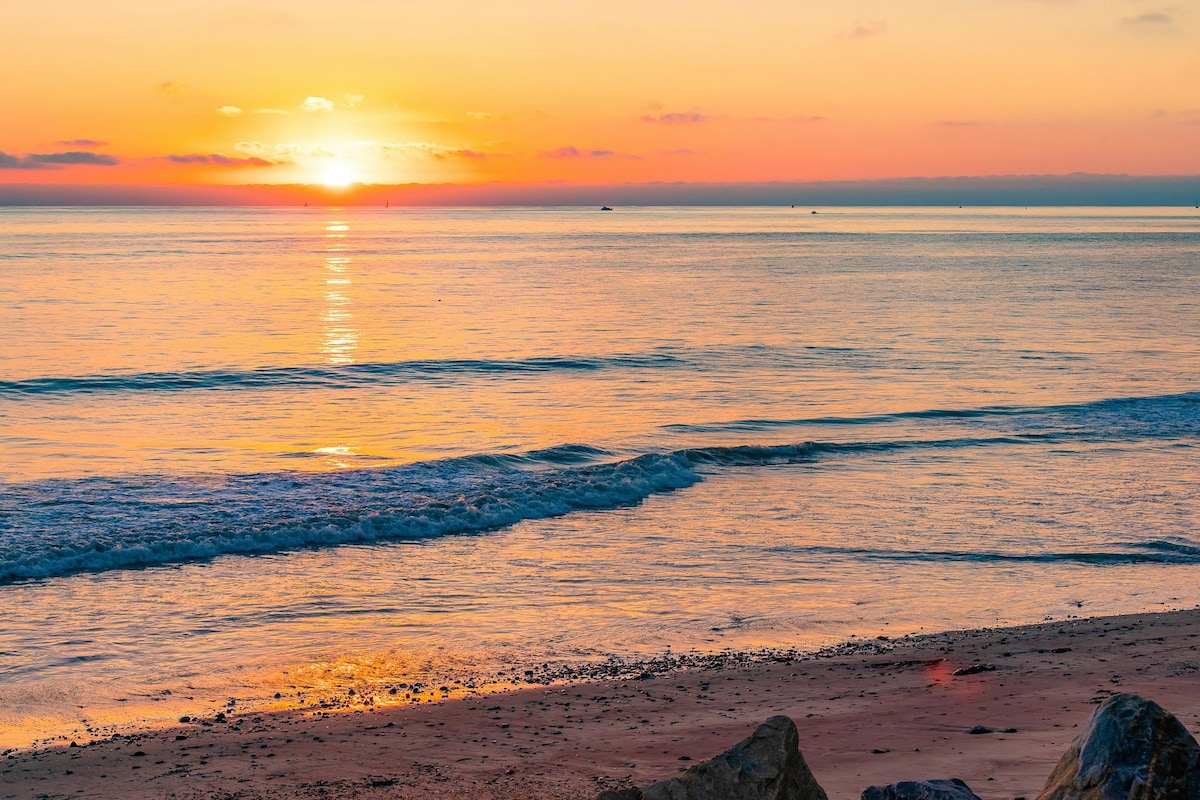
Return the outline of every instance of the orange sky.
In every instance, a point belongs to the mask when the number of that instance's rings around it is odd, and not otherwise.
[[[742,8],[713,0],[607,0],[593,4],[542,0],[341,0],[335,3],[201,0],[49,0],[8,5],[0,32],[0,183],[195,183],[793,181],[928,176],[1090,172],[1163,175],[1200,174],[1200,0],[848,0],[843,3],[755,0]]]

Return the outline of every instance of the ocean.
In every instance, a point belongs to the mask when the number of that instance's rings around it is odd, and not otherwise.
[[[412,701],[485,684],[513,685],[589,665],[767,649],[807,650],[854,639],[1200,605],[1200,213],[1192,209],[640,208],[596,209],[44,209],[0,208],[0,609],[0,748],[87,738],[216,710]]]

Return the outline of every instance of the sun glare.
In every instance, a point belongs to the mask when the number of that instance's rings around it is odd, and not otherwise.
[[[347,166],[343,164],[330,164],[324,168],[321,174],[320,183],[326,186],[342,188],[350,185],[353,180],[353,175]]]

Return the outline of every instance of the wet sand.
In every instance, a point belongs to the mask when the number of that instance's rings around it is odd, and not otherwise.
[[[1161,703],[1194,733],[1200,732],[1200,609],[1165,613],[1072,620],[1017,628],[954,632],[835,648],[818,657],[739,664],[727,657],[711,665],[617,680],[567,683],[430,703],[333,712],[282,712],[193,721],[171,729],[105,739],[72,747],[12,752],[0,759],[0,798],[356,798],[593,798],[601,789],[654,782],[724,750],[773,714],[787,714],[797,722],[804,757],[831,798],[854,800],[869,784],[931,778],[961,777],[985,800],[1035,797],[1059,757],[1098,702],[1114,692],[1134,692]],[[974,664],[995,667],[968,674],[953,674]],[[992,733],[968,734],[975,725],[990,728]]]

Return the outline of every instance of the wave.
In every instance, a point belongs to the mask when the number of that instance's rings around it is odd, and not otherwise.
[[[520,359],[438,359],[367,363],[339,366],[266,367],[247,369],[215,369],[45,377],[0,381],[0,396],[83,394],[109,392],[167,392],[197,390],[304,388],[344,388],[417,379],[434,379],[462,375],[503,375],[570,371],[581,372],[615,369],[648,369],[676,366],[684,363],[680,358],[667,354],[631,355],[600,357],[535,357]]]
[[[636,454],[630,457],[588,444],[571,444],[522,453],[484,453],[420,463],[319,473],[284,471],[246,475],[98,477],[0,485],[0,584],[81,572],[166,565],[232,554],[264,554],[305,548],[483,532],[529,520],[638,504],[652,495],[693,486],[708,472],[924,449],[937,450],[1001,446],[1024,447],[1086,441],[1176,438],[1179,446],[1192,446],[1200,429],[1200,392],[1158,397],[1110,399],[1072,405],[919,411],[866,417],[757,422],[765,426],[836,424],[850,426],[917,418],[947,422],[907,438],[886,438],[874,429],[860,441],[720,445]],[[1073,560],[1091,563],[1200,562],[1200,552],[1186,544],[1144,543],[1105,553],[994,554],[941,551],[862,551],[858,557],[879,559],[996,560]],[[718,426],[688,426],[688,430],[727,430],[744,422]],[[979,421],[1005,420],[994,429],[980,428]],[[948,423],[970,419],[966,428]]]
[[[833,366],[867,372],[911,368],[904,355],[890,347],[851,347],[816,345],[785,347],[761,344],[691,347],[661,347],[646,352],[603,355],[555,355],[502,359],[421,359],[336,365],[267,365],[246,368],[220,367],[138,372],[118,372],[76,375],[45,375],[0,381],[0,398],[47,395],[273,389],[347,388],[405,383],[410,381],[447,380],[578,372],[633,371],[672,369],[686,369],[700,372],[742,369],[749,364],[774,372],[801,372]],[[1037,358],[1069,359],[1074,357],[1064,353],[1041,353]]]
[[[707,464],[742,465],[794,462],[815,458],[820,448],[814,445],[744,448],[708,448],[595,463],[610,453],[587,445],[570,445],[522,454],[480,455],[400,466],[314,474],[287,472],[196,479],[179,477],[89,478],[4,487],[0,492],[6,507],[22,511],[0,515],[0,583],[95,571],[181,563],[231,554],[264,554],[312,547],[432,537],[490,530],[529,520],[635,504],[652,495],[688,487],[702,479],[697,467]]]
[[[781,419],[745,419],[714,423],[665,425],[662,429],[680,433],[754,432],[790,428],[876,426],[913,420],[950,423],[962,421],[997,422],[1016,419],[1023,430],[1015,435],[1028,436],[1037,434],[1094,436],[1101,437],[1116,433],[1150,436],[1200,432],[1200,391],[1166,395],[1102,399],[1080,403],[1039,406],[991,406],[969,409],[930,409],[857,416],[833,416]]]

